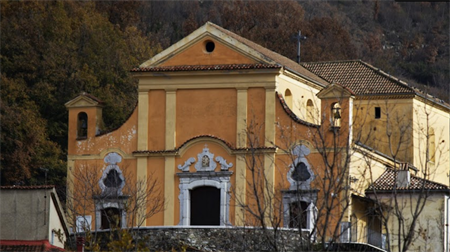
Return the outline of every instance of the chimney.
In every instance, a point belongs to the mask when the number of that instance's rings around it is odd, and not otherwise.
[[[399,169],[397,173],[396,184],[397,188],[405,188],[409,186],[411,181],[409,167],[407,163],[400,163],[400,165]]]
[[[84,252],[84,246],[85,238],[83,237],[77,237],[76,240],[77,250],[75,251],[80,252]]]

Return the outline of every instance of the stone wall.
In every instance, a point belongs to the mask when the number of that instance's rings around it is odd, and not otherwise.
[[[308,239],[301,239],[301,235],[298,231],[283,229],[274,230],[272,229],[250,228],[234,228],[236,227],[223,228],[211,227],[213,228],[203,227],[196,228],[194,227],[166,227],[152,228],[147,227],[143,228],[130,230],[135,242],[144,246],[151,251],[254,251],[299,251],[303,244],[307,243]],[[111,231],[98,231],[97,236],[102,242],[100,243],[102,250],[108,250],[107,244],[110,240]],[[305,232],[304,237],[308,236]]]

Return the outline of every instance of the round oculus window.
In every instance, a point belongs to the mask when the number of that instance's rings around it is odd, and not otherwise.
[[[205,44],[205,49],[207,53],[212,53],[214,51],[215,47],[215,43],[212,41],[206,41]]]

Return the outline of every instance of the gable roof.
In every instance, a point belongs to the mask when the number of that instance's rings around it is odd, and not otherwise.
[[[235,50],[263,65],[278,65],[320,86],[324,87],[329,84],[327,81],[319,77],[294,61],[288,58],[261,46],[232,32],[210,22],[207,23],[167,49],[141,64],[138,68],[134,68],[132,72],[155,71],[169,71],[170,68],[163,68],[159,69],[158,65],[170,58],[175,54],[185,49],[206,36],[210,36],[220,42],[229,46]],[[203,66],[203,68],[214,68],[220,65],[215,65],[213,66]],[[172,70],[174,71],[179,70],[180,66]],[[187,65],[182,67],[187,70]],[[220,64],[221,69],[225,67]]]
[[[268,60],[281,65],[285,67],[285,68],[294,72],[317,82],[320,84],[330,84],[324,79],[319,77],[315,74],[301,65],[294,61],[282,55],[272,51],[254,42],[244,38],[238,35],[215,24],[208,22],[207,24],[215,28],[231,37],[253,49],[258,52],[262,55]]]
[[[346,87],[339,84],[337,84],[333,83],[319,92],[315,95],[321,99],[328,98],[338,98],[354,96],[355,95],[352,91],[352,90]]]
[[[405,83],[373,66],[360,60],[352,60],[348,61],[317,62],[301,63],[301,65],[329,82],[334,82],[342,85],[352,90],[357,95],[414,95],[415,91]]]
[[[446,190],[448,191],[449,187],[445,185],[438,183],[425,179],[414,176],[416,175],[411,174],[410,178],[410,182],[409,186],[405,187],[396,187],[397,175],[398,171],[392,169],[388,169],[373,183],[372,183],[366,191],[366,193],[373,193],[374,191],[381,192],[385,192],[392,191],[395,189],[398,191],[425,190],[438,191]]]
[[[65,105],[67,108],[72,107],[86,107],[101,106],[105,105],[103,104],[105,103],[98,98],[92,95],[85,92],[83,92],[75,98],[65,103]]]
[[[134,68],[130,72],[163,72],[184,71],[202,71],[225,70],[236,70],[259,69],[272,69],[281,68],[281,66],[276,64],[228,64],[224,65],[192,65],[170,66],[154,66]]]

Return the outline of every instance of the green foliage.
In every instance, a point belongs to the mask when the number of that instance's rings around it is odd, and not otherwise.
[[[161,50],[157,43],[149,40],[134,25],[121,28],[113,24],[95,8],[95,4],[90,2],[54,1],[1,1],[1,24],[2,104],[1,108],[2,124],[2,155],[1,159],[2,175],[2,183],[44,184],[43,173],[36,168],[43,167],[50,169],[47,182],[64,186],[65,152],[67,144],[67,113],[64,104],[82,91],[90,93],[105,101],[107,105],[104,109],[106,127],[114,128],[122,124],[135,106],[137,97],[136,81],[130,78],[129,70]]]
[[[139,241],[136,241],[133,237],[133,233],[131,230],[125,229],[115,229],[110,233],[110,237],[109,240],[110,240],[107,245],[109,251],[136,251],[143,252],[150,251],[145,242],[145,241],[149,239],[144,237],[144,238]]]
[[[2,71],[1,106],[2,131],[1,184],[23,183],[28,184],[44,183],[44,174],[38,167],[48,167],[48,183],[64,185],[64,171],[67,143],[67,112],[63,104],[83,91],[93,94],[106,103],[103,114],[106,127],[110,130],[121,125],[134,108],[137,100],[137,82],[130,78],[129,70],[179,40],[205,23],[210,21],[292,59],[296,59],[296,42],[292,38],[299,30],[309,38],[302,42],[302,61],[319,61],[361,58],[393,75],[404,77],[447,91],[450,77],[448,72],[449,46],[449,3],[404,3],[380,1],[299,1],[270,1],[266,2],[242,1],[183,1],[179,2],[163,1],[0,1],[1,21],[0,51]]]
[[[38,168],[44,168],[49,169],[47,183],[52,184],[61,185],[65,184],[64,176],[65,164],[61,160],[61,151],[56,144],[48,139],[48,135],[46,131],[46,121],[40,115],[38,106],[35,103],[26,93],[27,89],[23,80],[9,79],[2,75],[1,78],[2,85],[1,98],[2,102],[0,119],[2,123],[1,146],[2,153],[1,158],[1,181],[2,185],[15,184],[45,184],[44,172]]]

